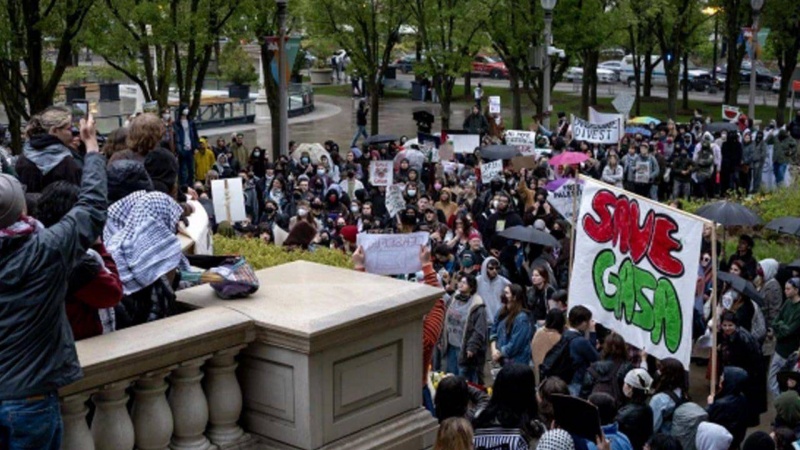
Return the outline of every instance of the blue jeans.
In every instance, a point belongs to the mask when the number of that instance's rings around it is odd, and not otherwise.
[[[178,152],[179,168],[179,185],[184,186],[191,186],[194,182],[194,151],[179,150]]]
[[[460,351],[460,347],[456,347],[448,344],[447,350],[445,356],[446,368],[446,372],[457,375],[459,374],[458,357]]]
[[[356,146],[357,141],[360,135],[362,135],[366,140],[369,136],[366,130],[366,126],[362,125],[358,125],[352,141],[351,144],[351,148]]]
[[[775,183],[776,187],[780,187],[784,180],[787,167],[787,164],[773,163],[773,169],[775,177]]]
[[[46,395],[25,399],[0,401],[0,449],[16,450],[29,449],[52,450],[60,450],[63,434],[63,427],[57,393],[54,392]]]

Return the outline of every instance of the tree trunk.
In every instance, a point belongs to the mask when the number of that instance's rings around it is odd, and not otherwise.
[[[689,110],[688,95],[689,84],[688,77],[688,53],[685,53],[683,60],[683,73],[682,80],[683,78],[682,95],[682,110]]]
[[[451,105],[455,81],[454,77],[445,76],[439,84],[437,95],[438,94],[440,102],[440,111],[441,129],[446,130],[450,129]]]
[[[470,100],[472,99],[471,95],[472,91],[471,84],[471,73],[469,70],[464,76],[464,93],[463,95],[466,100]]]
[[[587,75],[588,73],[589,95],[589,105],[592,106],[597,105],[597,89],[598,81],[597,70],[599,62],[599,51],[593,50],[587,52],[584,68],[584,82],[587,82]],[[586,113],[588,113],[588,109],[587,107]]]
[[[280,129],[280,124],[278,118],[280,112],[279,108],[278,89],[277,82],[273,77],[271,69],[272,60],[274,53],[269,50],[266,42],[262,41],[260,45],[260,49],[262,65],[262,69],[264,76],[265,89],[267,97],[267,103],[271,120],[270,121],[272,149],[272,161],[276,161],[280,158],[281,152],[279,139]]]
[[[776,112],[776,121],[780,127],[786,122],[785,112],[787,101],[789,96],[792,83],[792,76],[798,61],[798,50],[800,50],[800,38],[796,38],[796,44],[783,53],[779,59],[779,66],[781,79],[779,95]]]
[[[512,128],[518,130],[522,129],[522,117],[521,96],[521,92],[519,82],[519,77],[517,73],[516,66],[509,67],[509,80],[512,97]]]
[[[643,96],[647,98],[651,97],[653,64],[652,61],[652,54],[649,49],[644,56],[644,63],[645,69],[644,73]]]
[[[674,58],[670,61],[664,60],[664,65],[667,81],[668,97],[667,102],[668,112],[667,117],[674,120],[677,116],[677,108],[679,84],[680,68],[679,58]]]

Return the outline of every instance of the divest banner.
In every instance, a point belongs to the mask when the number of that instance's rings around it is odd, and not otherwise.
[[[619,143],[621,131],[621,124],[619,120],[614,120],[601,124],[593,124],[588,121],[572,116],[572,125],[573,139],[580,141],[586,141],[591,143],[608,144],[614,144]]]
[[[693,309],[704,220],[673,210],[658,203],[638,197],[632,197],[628,192],[582,177],[584,182],[576,228],[575,257],[569,292],[569,306],[584,305],[592,311],[594,320],[619,334],[630,344],[646,351],[659,359],[670,357],[678,359],[688,370],[691,352]]]

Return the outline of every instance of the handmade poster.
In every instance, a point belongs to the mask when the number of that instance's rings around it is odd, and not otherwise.
[[[634,166],[634,183],[640,183],[645,184],[650,183],[650,166],[649,161],[637,161]]]
[[[585,120],[572,116],[572,126],[573,138],[576,140],[604,144],[615,144],[620,140],[621,128],[620,120],[614,120],[601,124],[593,124]]]
[[[631,110],[635,102],[635,96],[629,93],[620,93],[612,102],[612,106],[620,113],[624,115],[625,117],[629,116]]]
[[[498,176],[502,173],[503,167],[503,160],[496,160],[491,162],[481,164],[480,168],[481,174],[481,179],[483,184],[488,184],[494,178]]]
[[[393,161],[389,160],[370,161],[370,173],[369,175],[371,184],[375,186],[390,186],[393,182]]]
[[[670,357],[678,359],[688,371],[692,344],[692,325],[697,277],[704,220],[666,207],[657,202],[632,195],[626,191],[582,177],[584,184],[576,225],[574,254],[581,256],[574,259],[569,290],[569,306],[583,305],[591,310],[595,321],[620,334],[626,342],[651,354],[658,359]]]
[[[576,195],[578,204],[581,198],[583,186],[581,182],[576,183],[575,180],[569,180],[551,192],[548,196],[547,200],[554,209],[571,224],[573,224],[573,217],[575,210],[574,206],[576,201],[574,199]]]
[[[441,144],[439,147],[439,157],[440,161],[452,161],[454,158],[454,150],[452,145],[448,144]]]
[[[620,122],[620,127],[624,126],[625,121],[625,117],[623,114],[609,113],[604,113],[596,111],[593,107],[589,107],[589,122],[593,124],[602,124],[617,120]]]
[[[726,105],[722,104],[722,119],[732,122],[737,121],[741,113],[740,108],[735,106]]]
[[[228,179],[212,181],[212,196],[216,223],[227,221],[232,224],[246,219],[245,205],[242,182],[241,178],[236,177]]]
[[[538,156],[538,153],[535,144],[536,133],[532,132],[517,130],[506,130],[504,137],[507,145],[515,146],[520,153],[524,156]]]
[[[453,133],[448,131],[447,138],[452,144],[455,153],[472,154],[476,148],[480,147],[480,134],[451,134]]]
[[[512,158],[510,163],[513,168],[517,170],[526,169],[530,169],[532,170],[538,168],[539,165],[536,157],[530,156],[517,156]]]
[[[489,99],[489,113],[492,114],[500,114],[501,112],[501,100],[500,96],[490,96]]]
[[[391,217],[395,217],[398,212],[405,208],[405,201],[403,197],[403,192],[405,188],[405,184],[401,183],[389,185],[387,188],[385,202],[388,213]]]
[[[365,254],[365,268],[368,273],[384,275],[394,275],[414,273],[422,269],[419,257],[420,246],[428,244],[429,232],[419,232],[407,234],[378,234],[358,233],[357,238],[357,244],[363,247]]]

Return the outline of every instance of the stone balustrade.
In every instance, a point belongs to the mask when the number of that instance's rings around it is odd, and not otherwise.
[[[60,390],[65,433],[63,450],[162,450],[250,449],[301,450],[376,449],[419,450],[431,447],[437,422],[421,407],[422,347],[422,319],[441,292],[428,286],[304,262],[297,262],[257,272],[263,287],[251,298],[223,302],[206,285],[179,292],[178,299],[190,312],[76,343],[85,378]]]

